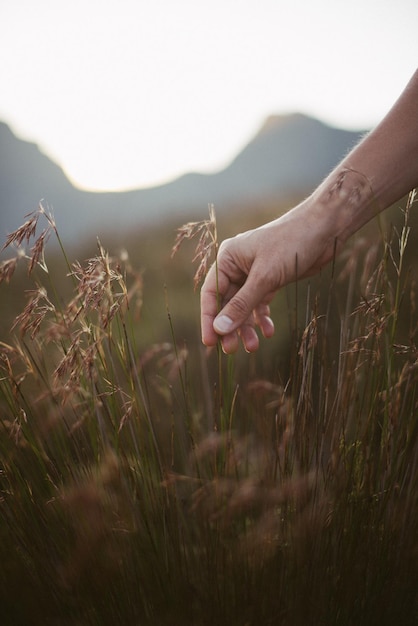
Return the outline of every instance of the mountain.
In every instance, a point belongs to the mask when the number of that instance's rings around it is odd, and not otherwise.
[[[72,185],[63,171],[34,144],[17,138],[6,124],[0,122],[0,240],[22,223],[23,216],[36,208],[40,200],[52,208],[61,234],[66,241],[75,243],[85,237],[111,231],[121,233],[167,219],[200,219],[206,216],[208,203],[215,204],[218,215],[230,206],[265,199],[282,199],[298,193],[307,193],[315,187],[359,139],[365,132],[354,132],[331,127],[317,120],[301,114],[269,117],[255,136],[225,169],[213,174],[190,173],[158,187],[111,193],[96,193],[83,191]]]

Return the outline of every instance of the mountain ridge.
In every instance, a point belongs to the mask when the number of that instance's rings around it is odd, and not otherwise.
[[[41,200],[53,208],[60,232],[69,242],[75,243],[84,237],[110,231],[129,232],[134,228],[143,228],[166,219],[206,218],[208,204],[214,203],[219,214],[233,204],[255,202],[264,198],[279,200],[298,193],[307,193],[315,187],[361,137],[365,131],[350,131],[336,128],[301,113],[274,115],[268,117],[245,146],[225,168],[215,173],[188,172],[169,182],[155,186],[118,192],[95,192],[82,190],[73,185],[59,166],[42,152],[36,144],[17,138],[7,124],[0,122],[0,235],[2,239],[22,223],[24,215],[35,209]]]

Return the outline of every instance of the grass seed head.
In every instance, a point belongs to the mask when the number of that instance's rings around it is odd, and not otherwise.
[[[210,204],[209,209],[209,219],[196,222],[189,222],[182,226],[177,230],[177,234],[171,255],[173,257],[178,251],[185,240],[191,240],[198,236],[198,242],[195,249],[195,253],[192,262],[198,261],[198,266],[195,272],[194,279],[194,287],[197,288],[206,275],[212,259],[217,253],[218,245],[216,219],[214,207]]]
[[[18,247],[21,246],[24,241],[28,244],[31,238],[35,235],[40,213],[41,212],[38,210],[31,213],[26,216],[28,219],[18,228],[7,236],[6,241],[2,249],[3,250],[12,245],[12,244]]]
[[[15,271],[19,259],[16,255],[14,258],[4,261],[0,265],[0,283],[4,282],[8,284],[10,281]]]

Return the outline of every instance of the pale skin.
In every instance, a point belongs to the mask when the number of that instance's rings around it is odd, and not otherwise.
[[[273,337],[274,325],[270,315],[270,302],[279,289],[296,280],[315,274],[333,258],[350,236],[381,211],[393,204],[418,185],[418,69],[396,103],[376,128],[363,139],[308,198],[281,217],[255,229],[226,240],[220,246],[217,259],[217,269],[212,266],[201,289],[201,327],[203,344],[214,347],[220,338],[224,353],[234,353],[238,348],[240,341],[248,352],[256,351],[259,346],[257,326],[265,338]]]

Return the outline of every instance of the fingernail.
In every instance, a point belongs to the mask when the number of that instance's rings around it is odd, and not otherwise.
[[[233,323],[232,319],[225,315],[221,315],[215,319],[214,324],[214,330],[219,333],[224,334],[225,334],[231,331]]]

